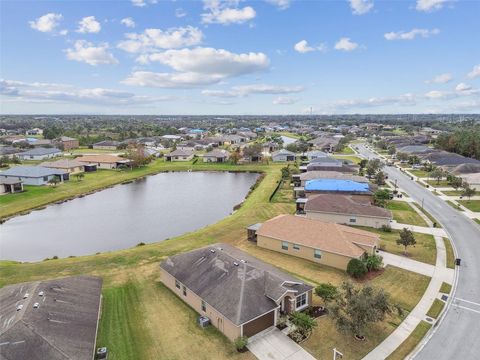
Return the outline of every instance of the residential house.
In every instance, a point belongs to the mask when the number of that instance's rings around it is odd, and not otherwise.
[[[311,171],[334,171],[344,173],[355,173],[358,171],[358,167],[352,163],[345,160],[341,160],[329,157],[325,158],[321,158],[313,159],[308,165],[304,166],[300,166],[300,172]]]
[[[187,150],[177,149],[165,155],[166,162],[167,161],[190,161],[192,160],[194,156],[194,152],[191,150]]]
[[[101,141],[94,144],[92,146],[93,149],[106,150],[117,150],[117,149],[120,144],[120,142],[111,140],[103,140],[105,141]]]
[[[312,304],[312,287],[300,280],[236,248],[226,244],[217,244],[169,257],[160,264],[162,282],[180,298],[201,315],[206,316],[215,327],[232,341],[241,336],[250,337],[264,330],[276,325],[281,313],[288,313],[305,309]]]
[[[367,200],[373,201],[373,195],[377,188],[377,187],[364,181],[360,182],[347,179],[337,179],[319,178],[321,179],[308,180],[305,182],[304,191],[306,197],[309,197],[310,195],[324,193],[350,195],[357,195]]]
[[[47,185],[52,179],[56,179],[61,182],[69,180],[69,174],[65,171],[57,169],[53,169],[40,166],[16,166],[2,172],[0,172],[0,180],[11,179],[17,180],[20,179],[24,185],[34,185],[38,186],[43,185]]]
[[[56,144],[62,147],[64,151],[66,151],[78,148],[79,146],[79,140],[77,139],[65,136],[63,136],[55,140],[55,144]]]
[[[0,327],[1,359],[10,360],[16,359],[41,360],[47,359],[52,360],[93,359],[96,347],[96,339],[98,322],[100,314],[101,302],[102,279],[94,276],[74,276],[65,278],[8,285],[0,289],[0,318],[9,320]]]
[[[209,152],[208,152],[203,155],[203,162],[214,162],[221,163],[226,162],[229,158],[230,154],[228,151],[221,149],[215,149]]]
[[[30,129],[25,132],[26,135],[43,135],[43,129],[37,128],[32,128],[34,129]]]
[[[281,146],[277,143],[273,141],[269,141],[269,142],[262,143],[262,152],[267,154],[270,153],[271,153],[279,149],[280,147]]]
[[[392,218],[392,213],[388,210],[374,205],[367,199],[353,195],[327,194],[317,194],[309,197],[304,205],[303,211],[297,208],[297,213],[304,213],[307,218],[311,219],[350,225],[364,226],[378,228],[389,225]]]
[[[246,138],[242,136],[238,135],[226,135],[224,136],[223,137],[223,144],[226,145],[237,145],[246,142]]]
[[[272,153],[272,161],[277,162],[295,161],[296,160],[296,156],[295,153],[292,152],[285,149],[281,149]]]
[[[63,153],[57,148],[35,148],[18,154],[18,157],[24,160],[42,160],[57,157],[55,156],[59,156]]]
[[[332,152],[338,144],[340,140],[339,138],[336,138],[328,136],[321,136],[309,141],[308,140],[308,144],[313,147],[324,151]]]
[[[262,224],[256,232],[255,238],[257,246],[282,253],[287,254],[346,271],[348,263],[351,259],[361,259],[368,254],[374,254],[379,242],[379,235],[366,231],[339,224],[314,220],[299,216],[284,214],[271,219]]]
[[[84,163],[81,162],[75,159],[60,159],[60,160],[49,162],[49,161],[41,163],[40,166],[41,166],[54,169],[60,169],[72,174],[83,172],[84,172]]]
[[[75,159],[79,162],[85,165],[96,165],[97,168],[102,169],[116,169],[122,167],[129,166],[130,160],[118,156],[106,154],[100,154],[98,155],[84,155]]]
[[[23,191],[23,183],[21,179],[19,178],[12,177],[8,178],[1,178],[0,176],[0,195],[9,194]]]
[[[363,182],[368,183],[368,179],[365,177],[357,175],[343,173],[335,171],[310,171],[302,173],[292,175],[292,181],[296,187],[304,187],[307,180],[311,180],[322,179],[322,178],[327,179],[337,179],[350,180],[358,182]]]
[[[7,156],[5,157],[12,158],[24,150],[14,147],[10,146],[0,146],[0,157]]]
[[[316,150],[311,150],[313,151],[306,152],[305,155],[309,161],[311,161],[318,158],[326,158],[330,156],[326,153],[322,151]]]

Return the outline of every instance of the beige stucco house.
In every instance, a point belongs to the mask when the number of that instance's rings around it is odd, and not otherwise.
[[[128,165],[130,162],[130,160],[113,155],[102,154],[100,155],[85,155],[78,158],[76,160],[84,164],[95,165],[101,169],[115,169],[119,167]]]
[[[49,168],[60,169],[65,171],[71,174],[74,174],[79,173],[84,171],[84,164],[77,160],[73,159],[63,159],[59,160],[50,162],[44,162],[39,165],[45,167]]]
[[[192,160],[194,156],[194,152],[193,150],[181,149],[177,149],[165,155],[166,162],[167,161],[188,161]]]
[[[346,270],[349,261],[354,258],[360,259],[367,254],[373,254],[378,246],[379,236],[373,233],[334,223],[320,221],[294,215],[284,214],[271,219],[260,225],[253,236],[249,232],[249,239],[255,241],[259,247],[264,248],[302,258],[310,261],[344,270]]]
[[[226,244],[216,244],[170,257],[160,264],[162,282],[182,300],[200,314],[209,318],[210,323],[214,326],[232,341],[241,336],[250,337],[276,324],[279,317],[282,313],[288,313],[305,309],[312,304],[312,287],[270,265],[263,262],[236,248]]]

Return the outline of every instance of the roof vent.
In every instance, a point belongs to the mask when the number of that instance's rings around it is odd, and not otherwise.
[[[234,266],[239,266],[239,263],[235,262],[234,263],[233,262]]]
[[[212,253],[215,253],[215,249],[210,249],[211,254]]]

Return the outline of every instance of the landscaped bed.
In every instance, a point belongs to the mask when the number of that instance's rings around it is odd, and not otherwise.
[[[407,224],[426,227],[428,226],[421,216],[406,202],[400,201],[390,201],[387,206],[388,209],[392,211],[393,217],[398,223]]]

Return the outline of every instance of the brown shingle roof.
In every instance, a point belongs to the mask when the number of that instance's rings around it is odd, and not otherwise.
[[[310,180],[323,178],[334,179],[342,179],[355,181],[360,182],[364,182],[362,183],[368,182],[368,179],[362,176],[347,174],[335,171],[308,171],[300,174],[300,180]]]
[[[372,233],[338,224],[319,221],[292,215],[284,214],[271,219],[265,222],[257,232],[257,235],[268,237],[329,252],[357,258],[366,251],[356,244],[360,244],[373,247],[377,245],[379,238],[377,234]]]
[[[85,155],[76,159],[80,162],[95,163],[113,163],[122,162],[126,160],[126,159],[114,155],[110,155],[107,154],[103,155]]]
[[[391,212],[386,209],[372,205],[370,201],[366,200],[362,197],[358,197],[354,195],[326,194],[319,194],[310,196],[305,206],[305,211],[334,213],[343,214],[360,215],[378,217],[387,218],[391,219],[392,217]]]
[[[50,168],[52,168],[69,169],[77,167],[82,167],[84,164],[77,160],[63,159],[51,162],[44,162],[39,165]]]

